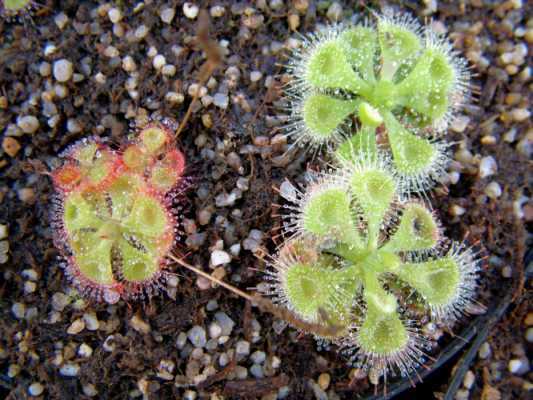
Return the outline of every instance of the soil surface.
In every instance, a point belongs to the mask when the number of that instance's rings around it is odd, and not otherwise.
[[[339,2],[306,0],[239,2],[177,1],[111,2],[43,0],[16,18],[0,18],[0,223],[8,229],[0,239],[0,397],[10,399],[146,398],[151,399],[350,399],[384,393],[382,385],[374,389],[364,372],[352,369],[334,347],[320,350],[312,336],[301,334],[243,300],[177,266],[172,267],[179,279],[149,301],[105,305],[84,298],[66,282],[50,228],[53,189],[47,171],[60,164],[60,152],[83,137],[98,136],[119,144],[154,117],[169,117],[181,122],[196,90],[201,96],[179,140],[186,157],[189,184],[181,228],[183,237],[177,252],[190,263],[247,291],[261,282],[266,254],[272,254],[279,242],[280,224],[275,205],[283,203],[276,190],[285,179],[303,184],[306,168],[323,168],[319,159],[298,146],[287,152],[292,139],[284,137],[283,62],[301,34],[338,19],[353,22],[390,6],[424,19],[430,17],[438,30],[447,31],[456,48],[471,62],[474,101],[465,107],[449,131],[448,140],[454,142],[449,177],[430,194],[447,236],[473,244],[485,256],[479,301],[487,307],[475,309],[471,320],[462,321],[450,332],[445,330],[431,356],[437,359],[450,352],[449,344],[473,321],[480,323],[465,350],[483,333],[488,334],[469,361],[454,357],[437,376],[409,391],[404,398],[443,398],[459,364],[466,374],[447,399],[526,399],[533,383],[528,360],[532,355],[531,259],[524,261],[533,215],[530,184],[532,127],[530,118],[531,86],[530,46],[533,41],[533,18],[527,2],[483,0],[461,1],[361,1]],[[209,10],[211,37],[222,45],[224,60],[202,89],[194,86],[206,57],[197,39],[198,9]],[[225,250],[232,262],[214,268],[210,262],[213,250]],[[502,318],[487,325],[484,321],[505,300],[511,301]],[[64,83],[54,67],[63,58],[73,69]],[[165,67],[159,70],[153,65],[157,54],[165,56]],[[108,12],[114,6],[120,9],[119,15]]]

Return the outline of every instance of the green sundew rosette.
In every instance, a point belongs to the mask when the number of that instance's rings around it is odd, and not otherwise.
[[[453,301],[458,291],[461,280],[461,275],[460,268],[456,260],[452,256],[447,256],[442,258],[418,263],[407,263],[401,266],[398,272],[398,277],[416,290],[424,299],[429,306],[436,307],[442,307],[447,305]]]

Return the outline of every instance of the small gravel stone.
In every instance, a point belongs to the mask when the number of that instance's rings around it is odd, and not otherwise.
[[[502,190],[500,185],[496,182],[492,181],[485,187],[484,191],[486,195],[490,198],[495,199],[499,198],[502,194]]]
[[[74,320],[67,330],[67,334],[74,335],[79,333],[85,329],[85,323],[83,319],[79,318],[75,320]]]
[[[182,349],[183,349],[187,341],[187,334],[184,332],[180,332],[176,340],[176,347],[181,350]]]
[[[28,389],[28,393],[32,396],[40,396],[44,391],[44,387],[41,383],[37,382],[35,382],[30,385]]]
[[[89,397],[95,397],[98,393],[97,389],[96,388],[93,384],[86,384],[82,386],[82,390],[84,394],[85,395]]]
[[[248,370],[244,367],[239,365],[238,364],[235,368],[234,372],[237,379],[243,379],[247,378],[248,374]]]
[[[230,359],[227,353],[222,353],[219,358],[218,362],[221,367],[224,367],[229,363]]]
[[[265,362],[266,358],[266,353],[262,351],[255,351],[255,352],[251,354],[250,358],[254,364],[262,364]]]
[[[9,378],[13,378],[17,376],[20,372],[21,371],[21,367],[17,364],[10,364],[8,368],[7,375]]]
[[[235,325],[235,322],[224,312],[220,311],[220,312],[215,313],[215,318],[216,320],[219,324],[222,330],[222,335],[225,336],[229,336],[231,333]]]
[[[8,238],[8,226],[5,224],[0,224],[0,240]]]
[[[330,21],[335,22],[339,21],[342,17],[342,14],[343,10],[341,5],[337,2],[333,2],[329,7],[327,11],[327,16]]]
[[[242,357],[243,356],[247,356],[250,352],[250,344],[249,342],[244,340],[241,340],[237,342],[235,348],[236,354]]]
[[[251,368],[250,366],[250,372],[252,376],[259,379],[264,377],[262,366],[257,364],[253,364]]]
[[[218,303],[216,299],[211,299],[213,300],[209,300],[206,306],[206,310],[210,312],[216,310],[218,307]]]
[[[214,322],[209,325],[209,335],[210,337],[215,339],[221,336],[222,332],[222,329],[218,323]]]
[[[331,378],[329,374],[327,373],[321,373],[318,379],[318,384],[321,388],[323,390],[327,390],[330,384]]]
[[[467,116],[461,115],[463,116],[457,116],[452,122],[450,126],[453,131],[460,133],[464,132],[464,131],[467,127],[471,119]]]
[[[528,343],[533,343],[533,327],[531,327],[526,330],[526,332],[525,337]]]
[[[175,15],[176,11],[174,8],[168,7],[166,7],[162,9],[160,13],[160,17],[162,21],[163,22],[170,25]]]
[[[198,15],[199,11],[199,7],[196,5],[190,2],[186,2],[183,6],[183,12],[186,17],[190,19],[195,19]]]
[[[222,250],[214,250],[211,254],[211,264],[216,267],[222,265],[227,264],[231,262],[231,256],[226,252]]]
[[[170,64],[167,64],[162,67],[161,71],[164,76],[171,77],[175,75],[177,70],[175,66]]]
[[[479,358],[484,359],[485,359],[489,358],[491,354],[491,350],[490,346],[488,342],[484,342],[480,347],[478,353]]]
[[[20,151],[21,147],[21,146],[18,141],[14,138],[9,136],[3,138],[2,143],[2,147],[3,151],[11,157],[15,157],[18,152]]]
[[[23,319],[25,315],[26,310],[26,306],[22,303],[17,302],[13,304],[11,308],[11,311],[16,318],[19,319]]]
[[[222,109],[226,109],[227,108],[229,103],[229,99],[227,95],[222,93],[216,93],[213,97],[213,104],[218,107]]]
[[[73,363],[66,363],[61,367],[59,372],[62,376],[73,377],[78,375],[80,368],[79,364]]]
[[[105,351],[108,352],[112,352],[115,350],[116,346],[115,341],[114,343],[115,336],[113,335],[109,335],[105,340],[102,346]]]
[[[155,56],[153,60],[153,67],[157,70],[159,70],[165,66],[166,62],[166,60],[164,56],[160,54],[159,54]]]
[[[70,299],[68,296],[61,292],[56,292],[52,297],[52,308],[56,311],[63,311],[64,308],[70,303]]]
[[[77,120],[73,118],[69,118],[67,121],[67,128],[68,132],[73,133],[80,133],[83,129],[81,125]]]
[[[495,159],[491,156],[486,156],[488,157],[483,157],[480,162],[479,169],[479,174],[480,178],[484,178],[495,174],[497,170],[497,164]]]
[[[529,119],[529,118],[531,114],[529,110],[524,108],[523,108],[512,109],[511,114],[512,118],[517,122],[521,122],[526,120]]]
[[[68,17],[65,13],[61,12],[54,17],[54,21],[57,27],[61,30],[65,27],[68,22]]]
[[[250,78],[251,82],[258,82],[262,77],[262,73],[259,71],[252,71],[250,74]]]
[[[122,12],[117,8],[110,8],[107,13],[108,17],[112,23],[119,23],[122,18]]]
[[[225,9],[224,7],[220,5],[217,5],[210,8],[210,13],[211,17],[215,18],[219,18],[223,16],[225,13]]]
[[[90,331],[95,331],[99,329],[100,325],[100,324],[96,315],[94,312],[83,313],[83,319],[85,323],[86,328]]]
[[[525,358],[521,358],[523,359],[514,359],[510,360],[508,366],[508,370],[513,374],[518,375],[522,375],[528,372],[529,370],[529,361]]]
[[[472,387],[474,383],[475,379],[475,374],[470,370],[468,370],[465,375],[463,381],[463,385],[466,389],[470,390]]]
[[[130,320],[130,326],[135,330],[143,334],[148,334],[151,330],[151,329],[150,325],[141,319],[138,315],[134,315]]]
[[[200,348],[204,347],[206,344],[207,340],[206,336],[206,332],[204,328],[200,326],[196,325],[188,331],[187,335],[190,341],[195,347]]]
[[[134,35],[137,40],[141,40],[146,37],[149,31],[149,29],[145,26],[147,25],[142,24],[135,30]]]
[[[504,266],[502,269],[501,273],[502,277],[506,278],[507,279],[512,277],[512,268],[509,266]]]
[[[66,82],[72,78],[73,72],[73,63],[65,59],[61,59],[54,62],[53,67],[53,74],[55,79],[60,82]]]
[[[26,294],[30,294],[35,292],[37,287],[36,283],[31,281],[26,281],[24,284],[24,293]]]
[[[33,203],[35,199],[35,193],[33,189],[31,188],[21,188],[17,190],[17,195],[20,200],[25,203]]]
[[[122,68],[127,72],[132,72],[136,70],[137,68],[136,64],[134,60],[131,56],[127,55],[122,60]]]
[[[28,116],[22,116],[18,118],[17,119],[17,125],[24,133],[31,134],[35,133],[38,129],[40,125],[39,121],[36,117],[31,115],[26,115]]]
[[[108,46],[104,51],[104,55],[109,58],[111,58],[118,57],[120,54],[117,48],[113,46]]]
[[[85,358],[87,358],[91,356],[93,352],[93,350],[90,346],[85,343],[82,343],[79,347],[77,353],[80,357]]]

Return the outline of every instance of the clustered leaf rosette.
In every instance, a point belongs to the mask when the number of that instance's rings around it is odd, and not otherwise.
[[[88,296],[114,304],[121,298],[129,300],[138,297],[149,296],[162,284],[166,277],[167,256],[175,244],[177,219],[174,199],[181,181],[184,168],[184,155],[177,149],[173,133],[167,122],[163,121],[150,124],[141,130],[137,138],[116,151],[98,139],[85,139],[74,145],[64,153],[64,164],[52,172],[52,176],[57,195],[56,208],[54,217],[55,243],[66,259],[65,271],[72,283]]]
[[[427,340],[418,328],[421,322],[428,318],[448,324],[465,314],[475,295],[479,263],[471,249],[444,239],[436,215],[422,202],[408,197],[389,161],[380,154],[373,156],[363,152],[359,157],[352,156],[337,169],[315,176],[302,193],[287,182],[281,193],[291,203],[285,225],[291,237],[281,248],[270,264],[262,291],[273,297],[273,301],[287,308],[305,322],[334,324],[340,328],[336,337],[325,338],[339,344],[353,354],[352,361],[361,368],[371,369],[384,376],[388,373],[407,375],[418,367],[422,361]]]
[[[293,80],[287,89],[292,117],[287,128],[289,135],[296,135],[296,142],[303,142],[310,146],[344,142],[350,136],[353,116],[358,118],[361,133],[382,138],[377,144],[375,139],[369,144],[374,147],[381,145],[390,151],[393,165],[400,179],[414,191],[425,191],[442,172],[447,160],[445,152],[447,145],[439,141],[438,136],[444,131],[455,112],[468,98],[468,72],[465,60],[459,57],[449,42],[429,27],[422,28],[417,21],[406,15],[390,16],[377,16],[376,25],[336,25],[307,37],[301,47],[295,51],[288,65]]]

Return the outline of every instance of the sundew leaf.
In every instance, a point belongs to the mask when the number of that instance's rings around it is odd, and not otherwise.
[[[345,53],[348,61],[359,73],[362,79],[368,82],[375,82],[375,75],[374,70],[378,45],[377,34],[373,28],[362,26],[355,26],[344,31],[340,36],[340,38],[345,45]]]
[[[312,87],[319,89],[341,89],[350,91],[357,94],[363,90],[368,89],[368,85],[362,80],[352,68],[348,61],[341,42],[337,41],[327,41],[320,45],[309,58],[307,68],[306,79]]]
[[[432,212],[421,204],[413,202],[407,204],[404,208],[400,223],[396,231],[387,243],[383,247],[385,250],[398,252],[427,250],[435,247],[439,241],[439,228]]]
[[[304,100],[303,111],[303,120],[308,129],[308,133],[321,141],[332,138],[335,134],[336,130],[343,122],[347,117],[355,111],[358,102],[354,100],[343,100],[334,98],[324,94],[311,94]]]

